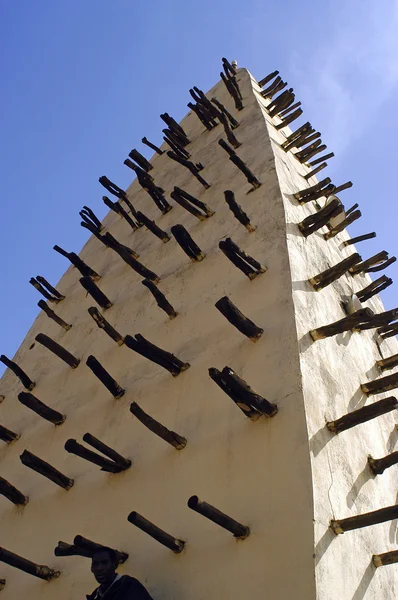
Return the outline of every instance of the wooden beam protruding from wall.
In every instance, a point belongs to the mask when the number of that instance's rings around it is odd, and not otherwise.
[[[261,182],[257,179],[253,173],[247,166],[239,156],[235,153],[234,149],[229,146],[223,139],[220,139],[218,143],[229,155],[229,159],[245,176],[248,182],[253,186],[252,191],[259,188],[261,186]]]
[[[30,391],[32,391],[36,384],[30,378],[22,369],[22,368],[13,361],[12,361],[3,354],[0,357],[0,361],[8,367],[18,378],[21,382],[24,387]]]
[[[41,284],[38,279],[41,276],[37,276],[39,277],[29,279],[29,283],[38,291],[42,294],[44,298],[51,302],[57,303],[66,298],[60,294],[55,289],[56,294],[49,293],[48,288]],[[56,288],[50,286],[53,290]],[[43,281],[43,278],[40,279]]]
[[[376,232],[373,232],[366,234],[352,238],[343,242],[343,246],[347,246],[351,245],[377,237],[376,236]]]
[[[181,139],[185,139],[187,146],[190,142],[190,141],[186,133],[182,127],[182,126],[177,123],[168,113],[164,113],[160,115],[160,117],[166,124],[170,129],[173,132],[181,137]]]
[[[186,446],[187,442],[186,438],[168,429],[149,415],[134,401],[130,406],[130,412],[146,427],[155,434],[178,450],[182,450]]]
[[[59,325],[66,331],[68,331],[71,329],[72,325],[68,324],[61,318],[49,307],[48,306],[44,300],[39,300],[38,305],[43,311],[47,316]]]
[[[151,292],[155,299],[158,306],[168,315],[170,319],[174,319],[178,314],[173,307],[168,301],[164,294],[162,293],[152,281],[145,279],[141,283]]]
[[[327,422],[326,425],[329,430],[333,433],[338,434],[346,430],[390,412],[397,409],[398,405],[398,400],[394,397],[388,397],[371,404],[362,407],[354,411],[350,412],[336,420]]]
[[[92,558],[93,554],[104,548],[108,548],[109,547],[92,541],[80,535],[75,536],[73,544],[69,544],[59,540],[57,547],[53,550],[56,557],[78,556]],[[114,549],[118,564],[123,564],[128,558],[128,553]]]
[[[109,391],[115,399],[119,399],[124,395],[125,391],[116,381],[106,370],[96,358],[92,354],[86,359],[86,364],[89,368],[94,374]]]
[[[393,520],[398,518],[398,505],[394,505],[388,507],[342,519],[338,520],[335,519],[331,520],[330,525],[335,534],[341,534],[356,529],[363,528],[377,524]]]
[[[136,149],[132,149],[129,154],[129,157],[133,160],[143,169],[148,172],[153,169],[153,165],[137,150]]]
[[[235,108],[240,111],[244,108],[242,97],[238,84],[235,77],[225,77],[224,73],[220,72],[220,76],[224,83],[229,93],[233,99],[235,104]]]
[[[239,123],[232,115],[222,103],[217,100],[214,96],[211,100],[211,102],[217,107],[221,113],[225,114],[229,121],[232,129],[237,129],[235,128],[239,127]]]
[[[242,313],[230,299],[226,295],[215,303],[215,306],[227,320],[243,334],[254,342],[260,338],[264,331],[264,330],[256,325]]]
[[[129,522],[149,535],[157,541],[171,550],[176,554],[181,553],[185,546],[185,542],[172,536],[164,531],[137,512],[134,511],[129,514],[128,519]]]
[[[37,564],[5,549],[0,546],[0,561],[35,577],[48,581],[59,577],[61,573],[52,569],[45,565]]]
[[[111,307],[113,304],[107,297],[92,280],[91,278],[87,277],[83,277],[78,280],[82,286],[91,296],[97,303],[100,306],[105,310]]]
[[[372,395],[381,393],[389,391],[398,387],[398,373],[393,373],[395,374],[389,375],[360,385],[362,391],[368,395]]]
[[[18,506],[25,506],[30,499],[26,496],[6,480],[0,477],[0,494],[9,500],[9,501]]]
[[[327,162],[322,162],[319,166],[313,169],[304,176],[304,177],[307,181],[312,177],[316,175],[322,170],[327,167]]]
[[[205,189],[209,189],[210,185],[199,173],[203,168],[201,164],[199,163],[196,164],[190,161],[179,156],[171,150],[167,152],[168,157],[177,162],[183,166],[186,167]]]
[[[379,327],[385,326],[398,318],[398,308],[374,314],[368,323],[363,323],[358,329],[364,330]]]
[[[398,322],[395,322],[385,326],[378,329],[377,328],[377,333],[384,339],[398,335]]]
[[[374,314],[370,308],[365,308],[357,311],[346,317],[331,324],[314,329],[309,332],[314,341],[327,338],[347,331],[354,331],[361,323],[368,323]]]
[[[70,253],[64,250],[60,246],[56,245],[52,248],[60,254],[65,257],[70,261],[72,265],[76,267],[83,276],[89,276],[95,281],[99,280],[102,277],[97,273],[82,260],[80,258],[76,253],[72,252]]]
[[[395,256],[388,258],[388,251],[381,251],[381,252],[362,262],[354,267],[355,268],[350,269],[350,273],[353,275],[364,272],[369,273],[378,272],[385,269],[396,261],[396,257]]]
[[[48,336],[40,332],[35,338],[35,340],[44,346],[57,356],[72,368],[74,369],[77,368],[80,363],[80,359],[79,359],[74,356],[59,344],[53,340]]]
[[[0,440],[1,440],[8,444],[12,443],[12,442],[17,440],[20,438],[20,434],[18,434],[12,431],[1,425],[0,426]]]
[[[252,257],[242,250],[237,244],[233,242],[231,238],[227,238],[224,240],[219,242],[219,247],[228,259],[251,280],[252,280],[262,273],[266,272],[267,269]]]
[[[278,411],[277,405],[273,404],[258,394],[241,378],[230,368],[226,366],[221,372],[215,368],[209,368],[209,374],[211,378],[234,402],[246,416],[255,421],[262,415],[269,417],[273,417]]]
[[[88,312],[100,329],[103,329],[111,339],[112,339],[120,346],[122,346],[124,342],[123,336],[116,331],[105,318],[101,314],[96,307],[89,307]]]
[[[96,215],[92,209],[85,205],[84,205],[82,210],[79,213],[83,221],[92,226],[101,233],[103,226],[100,220]]]
[[[236,202],[234,194],[231,190],[224,191],[225,200],[234,216],[251,234],[256,228],[252,225],[248,216],[243,210],[241,206]]]
[[[328,240],[334,237],[341,232],[347,227],[362,216],[361,210],[356,210],[351,213],[342,221],[328,232],[324,234],[324,240]]]
[[[398,451],[395,451],[380,459],[376,459],[371,456],[368,457],[368,463],[371,469],[375,474],[379,475],[384,473],[384,471],[394,465],[398,464]]]
[[[63,489],[68,490],[74,486],[74,480],[66,476],[51,465],[30,452],[26,450],[19,456],[22,464],[42,475]]]
[[[136,334],[134,337],[129,335],[125,335],[125,345],[139,354],[168,370],[175,378],[177,376],[182,372],[186,370],[190,367],[190,364],[179,359],[171,353],[164,350],[151,343],[140,334]]]
[[[66,419],[65,415],[49,407],[38,399],[32,393],[28,392],[22,392],[18,394],[18,399],[23,405],[27,407],[46,420],[56,425],[62,425]]]
[[[289,125],[303,114],[303,109],[299,108],[284,118],[280,124],[276,125],[275,126],[275,130],[279,130]]]
[[[360,302],[364,302],[368,300],[375,295],[379,293],[388,287],[393,283],[393,280],[384,275],[377,279],[367,286],[361,290],[357,291],[356,294]]]
[[[147,173],[142,169],[136,166],[133,162],[128,159],[124,160],[124,164],[133,170],[136,174],[137,180],[140,185],[148,194],[162,213],[165,214],[170,211],[172,207],[167,201],[164,195],[164,190],[155,184],[154,180],[149,173]]]
[[[372,561],[374,566],[377,567],[389,565],[393,564],[398,563],[398,550],[394,550],[384,553],[380,554],[376,554],[372,556]]]
[[[250,534],[250,528],[240,523],[213,506],[204,501],[202,501],[195,495],[190,497],[187,504],[189,508],[200,514],[233,534],[237,539],[246,539]]]
[[[315,291],[318,291],[329,285],[338,279],[348,271],[349,269],[362,260],[361,256],[357,253],[355,253],[333,266],[309,279],[309,283],[311,284]]]
[[[100,470],[111,473],[119,473],[130,468],[131,464],[130,460],[124,458],[112,449],[90,434],[85,434],[82,439],[103,453],[107,458],[96,453],[79,443],[74,439],[68,439],[65,444],[65,450],[69,453],[74,454],[79,457],[100,467]],[[117,463],[110,455],[119,457]]]
[[[167,232],[163,230],[157,225],[155,221],[150,219],[143,213],[139,211],[137,215],[140,221],[146,228],[163,242],[163,243],[167,243],[171,239]]]
[[[343,212],[344,212],[344,206],[338,198],[334,198],[317,212],[306,217],[303,221],[298,224],[298,228],[305,237],[307,237],[329,223],[330,219],[334,218]]]
[[[334,187],[331,183],[331,179],[328,177],[311,186],[303,189],[293,194],[296,200],[297,200],[301,203],[306,203],[311,201],[315,201],[323,196],[327,196],[333,192]]]
[[[111,210],[121,217],[129,224],[133,231],[136,231],[138,228],[138,223],[134,222],[133,220],[127,212],[119,202],[114,202],[107,197],[108,196],[103,196],[102,199],[105,205]]]
[[[199,247],[194,241],[184,226],[180,224],[177,224],[171,227],[171,232],[175,239],[182,249],[193,262],[198,262],[202,261],[205,257],[205,255]]]
[[[159,155],[161,155],[165,152],[158,147],[154,144],[149,141],[146,137],[143,137],[141,141],[142,141],[142,143],[146,145],[153,150]]]
[[[176,202],[195,217],[202,221],[214,215],[214,213],[207,205],[196,198],[190,194],[175,185],[173,192],[170,195],[173,199]]]
[[[262,87],[274,79],[279,73],[277,70],[269,74],[259,81],[258,80],[258,84],[261,88]]]
[[[380,360],[375,361],[377,365],[382,371],[387,370],[394,368],[398,365],[398,354],[396,354]]]
[[[105,176],[101,176],[99,179],[100,184],[109,192],[113,195],[120,199],[124,199],[127,195],[125,191],[118,186]]]

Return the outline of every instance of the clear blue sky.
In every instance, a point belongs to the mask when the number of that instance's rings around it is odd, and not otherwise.
[[[259,79],[277,68],[303,102],[304,116],[322,133],[323,140],[337,156],[329,162],[328,174],[337,185],[351,178],[355,186],[341,197],[347,205],[358,202],[364,216],[349,229],[352,236],[375,230],[379,237],[360,246],[364,258],[383,249],[398,255],[397,151],[398,125],[396,102],[398,87],[398,0],[344,0],[265,2],[261,0],[228,0],[192,2],[185,0],[138,2],[131,0],[90,0],[63,2],[55,0],[0,0],[0,73],[1,77],[0,118],[1,217],[0,222],[1,276],[0,313],[0,352],[12,357],[38,312],[39,295],[27,281],[39,273],[55,285],[69,264],[51,248],[56,243],[69,251],[79,252],[88,234],[80,225],[79,210],[86,203],[102,217],[105,213],[98,176],[105,174],[124,188],[131,181],[131,172],[122,162],[132,147],[145,151],[139,140],[145,135],[157,144],[161,142],[161,112],[167,111],[179,121],[187,111],[188,91],[194,84],[206,91],[218,80],[222,56],[237,60]],[[395,285],[382,293],[387,309],[398,305]],[[384,273],[398,280],[396,263]]]

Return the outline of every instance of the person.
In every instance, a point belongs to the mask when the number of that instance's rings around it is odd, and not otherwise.
[[[95,551],[92,557],[91,570],[97,582],[100,584],[91,595],[87,595],[87,600],[153,600],[143,585],[136,579],[128,575],[119,576],[116,572],[118,562],[116,552],[110,548],[104,547]]]

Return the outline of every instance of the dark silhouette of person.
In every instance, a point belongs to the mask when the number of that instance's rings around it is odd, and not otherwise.
[[[153,600],[143,585],[136,579],[128,575],[119,576],[116,572],[118,564],[116,552],[110,548],[104,547],[97,550],[92,557],[91,570],[97,582],[100,584],[91,595],[87,595],[87,600]]]

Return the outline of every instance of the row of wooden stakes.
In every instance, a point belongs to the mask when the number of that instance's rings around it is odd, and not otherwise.
[[[236,539],[245,540],[250,534],[250,527],[241,523],[194,495],[190,497],[187,504],[189,508],[231,533]],[[342,534],[346,532],[393,520],[398,518],[398,504],[344,519],[331,521],[330,526],[335,534]],[[185,540],[172,536],[137,512],[133,511],[128,515],[127,520],[161,544],[176,554],[181,554],[188,544]],[[62,573],[46,565],[40,565],[0,547],[0,561],[38,578],[49,581],[59,577]],[[105,547],[78,534],[71,545],[61,540],[53,552],[57,557],[73,556],[92,557],[94,553]],[[398,563],[398,549],[387,553],[372,555],[372,563],[377,567]],[[119,564],[124,563],[128,558],[128,553],[119,550],[115,550]],[[5,580],[1,580],[2,589],[5,584]]]

